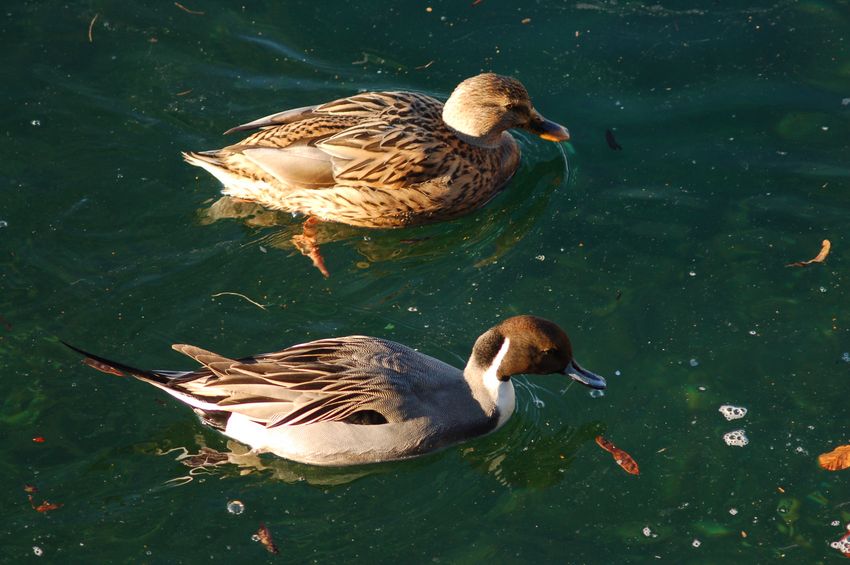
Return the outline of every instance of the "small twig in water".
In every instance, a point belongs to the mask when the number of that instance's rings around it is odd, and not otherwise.
[[[93,43],[93,28],[99,16],[99,13],[96,13],[90,22],[88,29],[88,39],[89,43]]]
[[[266,306],[259,303],[253,300],[242,294],[234,292],[219,292],[221,293],[212,294],[211,297],[217,297],[223,295],[231,295],[243,298],[244,299],[254,305],[264,310],[267,310]]]
[[[204,15],[205,12],[192,10],[183,5],[178,2],[174,2],[174,5],[187,13],[194,15]]]
[[[427,63],[423,65],[415,67],[416,70],[424,70],[430,67],[436,61],[432,60]]]

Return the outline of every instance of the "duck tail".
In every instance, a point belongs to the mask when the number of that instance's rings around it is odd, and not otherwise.
[[[218,150],[214,150],[210,151],[197,152],[191,151],[185,151],[181,152],[182,157],[187,163],[204,168],[208,168],[210,166],[221,167],[223,164],[220,158]]]
[[[102,372],[119,376],[125,376],[130,375],[139,379],[153,384],[166,385],[169,383],[171,375],[166,372],[159,372],[140,369],[101,357],[83,350],[64,341],[60,340],[65,346],[85,357],[85,363],[91,367]]]

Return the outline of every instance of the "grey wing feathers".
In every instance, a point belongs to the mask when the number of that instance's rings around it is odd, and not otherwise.
[[[279,352],[235,360],[189,345],[174,345],[174,349],[189,356],[204,365],[204,369],[173,380],[174,387],[204,402],[214,402],[220,410],[242,414],[269,427],[284,425],[298,425],[327,421],[343,421],[362,410],[379,412],[388,422],[399,409],[392,399],[405,396],[396,389],[408,387],[405,376],[406,359],[409,354],[417,355],[414,351],[395,343],[358,336],[321,340],[295,346]]]

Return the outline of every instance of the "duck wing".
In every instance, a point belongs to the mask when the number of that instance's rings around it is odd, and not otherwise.
[[[260,130],[238,143],[217,151],[192,154],[197,160],[214,160],[216,165],[225,165],[232,170],[249,172],[258,169],[286,186],[306,188],[320,188],[338,185],[358,187],[399,188],[429,179],[429,163],[449,159],[449,152],[438,149],[448,147],[438,134],[447,130],[441,120],[442,102],[421,94],[406,92],[370,92],[321,104],[273,114],[233,128],[227,133],[255,129]]]
[[[459,371],[397,343],[363,336],[352,336],[316,341],[294,346],[279,352],[235,360],[189,345],[173,345],[174,349],[191,357],[203,365],[203,369],[173,378],[166,386],[190,397],[183,400],[202,410],[238,413],[266,426],[299,425],[331,421],[346,421],[354,423],[382,423],[402,421],[416,415],[416,408],[410,402],[437,383],[429,385],[424,373],[435,369],[445,376],[447,367],[459,375]]]

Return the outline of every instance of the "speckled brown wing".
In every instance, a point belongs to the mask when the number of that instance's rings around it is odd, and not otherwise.
[[[439,151],[442,140],[433,134],[445,129],[440,118],[442,105],[438,100],[421,94],[404,92],[380,92],[363,94],[330,102],[319,106],[302,108],[272,115],[234,128],[237,132],[254,127],[262,129],[238,143],[218,151],[219,155],[227,154],[232,162],[246,168],[237,155],[243,156],[263,171],[286,185],[301,188],[318,188],[336,185],[398,188],[426,180],[428,166],[434,153]]]
[[[378,188],[401,188],[427,180],[432,177],[430,166],[435,153],[446,153],[440,147],[447,148],[445,136],[446,128],[441,119],[442,102],[422,94],[407,92],[382,92],[365,94],[333,102],[319,107],[317,111],[341,115],[352,115],[362,117],[359,123],[317,143],[317,146],[333,156],[334,177],[339,185],[366,186]]]

